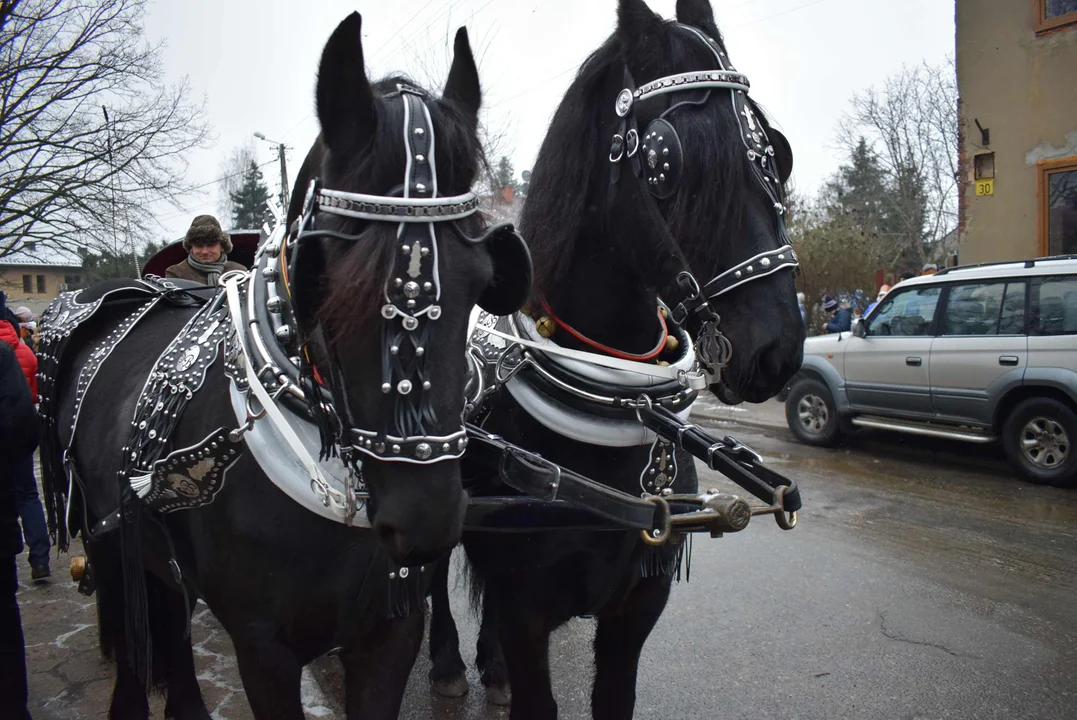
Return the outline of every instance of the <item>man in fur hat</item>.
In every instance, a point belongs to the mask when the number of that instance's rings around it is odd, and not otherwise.
[[[232,243],[227,233],[223,231],[217,219],[209,215],[200,215],[195,217],[184,239],[183,246],[188,252],[188,258],[166,269],[165,276],[189,280],[209,285],[216,285],[221,274],[231,270],[247,270],[242,265],[227,260],[227,255],[232,249]]]

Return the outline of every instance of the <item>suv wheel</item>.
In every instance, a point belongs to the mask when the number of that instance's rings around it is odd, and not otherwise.
[[[1002,442],[1007,456],[1013,466],[1029,481],[1040,484],[1071,485],[1077,480],[1077,452],[1072,445],[1077,439],[1077,415],[1067,406],[1055,400],[1047,398],[1031,398],[1021,402],[1010,414],[1003,425]]]
[[[816,379],[804,378],[795,383],[790,390],[785,404],[787,422],[794,435],[801,441],[807,444],[819,446],[833,446],[840,438],[840,419],[837,414],[833,397],[828,387]]]

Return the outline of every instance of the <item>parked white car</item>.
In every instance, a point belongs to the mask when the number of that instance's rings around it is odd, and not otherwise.
[[[803,367],[785,391],[787,424],[801,441],[815,445],[832,445],[848,430],[866,427],[980,443],[1000,442],[1016,470],[1032,482],[1071,485],[1077,482],[1077,454],[1070,443],[1077,441],[1077,256],[951,268],[900,283],[849,332],[807,339]]]

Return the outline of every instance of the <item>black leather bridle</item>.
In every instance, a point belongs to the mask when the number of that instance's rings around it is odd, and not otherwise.
[[[320,237],[356,241],[361,237],[317,229],[314,220],[318,213],[398,225],[394,268],[384,288],[384,303],[381,307],[383,356],[381,384],[384,424],[377,431],[354,427],[338,363],[330,356],[325,380],[334,390],[337,414],[345,425],[340,443],[345,455],[359,453],[384,461],[426,464],[462,457],[468,441],[464,426],[446,435],[432,435],[425,430],[438,422],[429,399],[431,386],[425,364],[431,353],[431,325],[442,316],[437,236],[433,224],[461,220],[478,211],[478,200],[474,193],[448,197],[438,195],[433,122],[421,92],[401,85],[396,93],[404,101],[403,131],[407,153],[404,183],[399,195],[367,195],[320,188],[317,178],[311,183],[298,231],[292,240],[291,276],[295,274],[304,253],[315,251],[310,240]],[[292,293],[296,310],[310,312],[311,308],[303,308],[298,293]],[[470,242],[482,242],[486,238],[472,239],[456,234]]]
[[[670,307],[672,320],[679,324],[687,323],[697,338],[697,355],[707,371],[716,377],[731,358],[732,346],[719,330],[720,317],[709,302],[745,284],[786,269],[796,272],[800,264],[785,229],[781,181],[777,171],[774,148],[748,100],[749,83],[745,74],[736,71],[717,42],[696,28],[678,24],[681,28],[700,40],[713,55],[718,65],[717,69],[696,71],[661,77],[637,87],[628,68],[624,67],[624,88],[617,95],[615,105],[618,125],[611,142],[608,205],[612,205],[623,165],[627,165],[653,198],[666,199],[675,192],[683,171],[683,150],[676,128],[665,118],[680,106],[705,104],[711,90],[728,90],[744,147],[754,175],[773,205],[780,244],[777,248],[753,256],[730,268],[703,284],[699,283],[688,268],[667,229],[665,234],[673,246],[668,249],[682,268],[662,297]],[[635,103],[660,95],[691,90],[707,90],[708,94],[703,100],[674,103],[647,126],[641,137],[633,109]]]

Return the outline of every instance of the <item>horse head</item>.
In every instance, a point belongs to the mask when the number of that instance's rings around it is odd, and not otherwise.
[[[358,464],[370,495],[367,510],[377,537],[392,558],[403,565],[425,562],[450,549],[460,537],[465,501],[458,462],[468,442],[461,423],[465,378],[464,354],[468,316],[475,303],[497,312],[511,312],[524,301],[530,281],[530,261],[512,227],[484,231],[470,187],[484,161],[476,127],[482,91],[465,29],[457,31],[454,60],[442,95],[436,97],[401,75],[370,83],[364,66],[360,15],[354,12],[338,26],[322,51],[315,102],[322,132],[302,166],[289,207],[291,290],[301,350],[313,376],[332,392],[336,443],[346,461]]]
[[[715,357],[712,390],[723,402],[761,401],[775,395],[800,366],[804,334],[792,279],[797,259],[784,230],[784,185],[792,169],[791,147],[748,96],[748,79],[731,66],[708,0],[678,0],[676,21],[662,20],[641,0],[619,0],[617,30],[583,65],[554,117],[547,141],[560,147],[544,144],[534,170],[521,224],[528,237],[537,225],[555,240],[546,248],[534,246],[537,293],[565,272],[574,254],[565,250],[598,235],[616,247],[622,274],[634,274],[672,306],[684,300],[681,317],[695,336],[713,330],[722,358]],[[584,193],[557,187],[558,178],[586,177]],[[657,328],[648,328],[643,341],[653,338]]]

